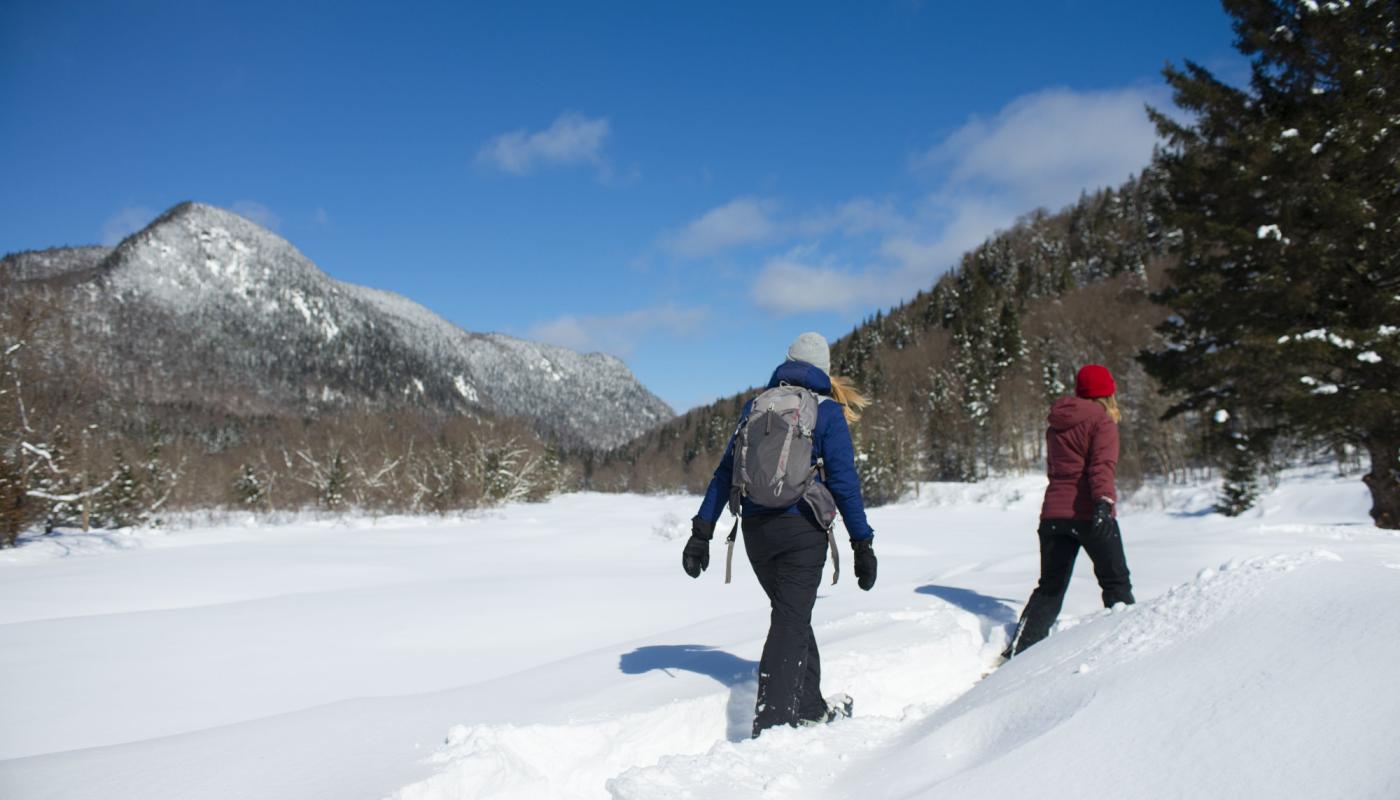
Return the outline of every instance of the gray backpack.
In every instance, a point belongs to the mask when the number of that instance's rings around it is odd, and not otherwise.
[[[730,580],[733,541],[737,532],[737,520],[744,497],[759,506],[776,510],[786,509],[801,500],[806,502],[831,541],[834,563],[836,553],[832,531],[837,511],[833,496],[823,483],[817,480],[818,474],[824,478],[822,458],[813,461],[813,435],[822,398],[804,387],[781,385],[765,391],[754,400],[747,418],[741,421],[735,435],[733,475],[728,508],[736,516],[736,525],[729,538],[730,549],[726,565],[726,582]]]

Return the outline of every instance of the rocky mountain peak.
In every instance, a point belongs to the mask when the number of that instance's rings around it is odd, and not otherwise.
[[[113,248],[66,249],[8,256],[0,263],[5,273],[28,276],[33,281],[71,285],[74,319],[89,337],[94,368],[108,373],[134,400],[201,409],[201,413],[314,414],[320,409],[421,407],[456,413],[478,410],[532,420],[541,432],[571,445],[612,447],[674,416],[670,407],[643,387],[620,360],[503,336],[467,332],[419,304],[390,292],[344,283],[331,278],[282,237],[233,212],[197,202],[183,202]]]

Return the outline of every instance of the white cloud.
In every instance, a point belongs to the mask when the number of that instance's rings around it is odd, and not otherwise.
[[[998,229],[1005,228],[1028,209],[995,199],[963,194],[956,201],[931,203],[925,211],[926,217],[923,225],[886,237],[879,246],[879,255],[896,265],[909,274],[915,289],[928,288],[933,279],[955,263],[961,255],[977,246]]]
[[[792,230],[806,236],[819,236],[834,232],[847,236],[857,236],[869,233],[895,231],[907,228],[909,221],[896,208],[891,200],[874,201],[868,198],[857,198],[843,204],[833,211],[819,212],[799,221],[791,226]]]
[[[1010,221],[995,207],[969,200],[959,205],[937,223],[937,235],[929,235],[912,221],[891,218],[877,230],[885,234],[874,246],[873,251],[857,251],[854,264],[842,264],[839,260],[822,254],[822,248],[815,244],[794,248],[763,263],[750,292],[755,304],[775,313],[788,314],[824,311],[859,312],[897,303],[932,285],[935,278],[956,262],[961,255],[982,242],[988,234]]]
[[[1117,186],[1148,163],[1158,134],[1144,112],[1145,104],[1166,105],[1163,90],[1138,88],[1082,92],[1057,87],[1015,99],[990,120],[974,118],[914,160],[918,167],[947,167],[947,189],[971,186],[1001,192],[1020,203],[1021,213],[1042,206],[1058,207],[1073,201],[1081,190]]]
[[[804,260],[802,252],[796,251],[770,259],[765,263],[751,290],[751,298],[760,307],[782,314],[787,314],[829,310],[852,311],[868,307],[881,292],[880,281],[874,271],[847,270],[838,267]]]
[[[776,209],[776,203],[762,198],[740,197],[722,206],[710,210],[678,231],[665,238],[665,247],[674,254],[686,258],[699,258],[713,255],[727,249],[769,241],[778,235],[779,227],[770,216]]]
[[[605,117],[589,118],[577,113],[567,112],[558,117],[547,129],[534,132],[522,129],[500,135],[487,142],[477,153],[476,160],[478,164],[495,168],[515,175],[525,175],[542,166],[562,166],[592,164],[605,174],[608,170],[601,152],[604,143],[610,133],[610,121]]]
[[[662,244],[672,255],[688,259],[700,259],[738,248],[783,242],[798,237],[819,237],[835,233],[849,238],[877,232],[890,232],[908,227],[908,222],[889,200],[877,201],[866,198],[856,198],[834,209],[814,212],[804,217],[783,219],[776,214],[780,206],[773,198],[739,197],[702,215],[682,228],[663,237]]]
[[[139,206],[130,206],[122,209],[104,221],[101,230],[101,243],[106,246],[114,246],[128,236],[140,230],[150,223],[155,218],[156,214],[147,208]]]
[[[683,337],[696,333],[709,316],[708,308],[678,308],[672,304],[612,315],[567,315],[534,325],[526,336],[532,339],[565,347],[582,352],[598,351],[625,358],[631,355],[640,341],[658,332]]]
[[[874,246],[843,242],[844,264],[813,246],[771,257],[764,263],[752,287],[751,297],[759,306],[777,313],[866,310],[898,302],[929,286],[963,254],[1025,214],[1041,207],[1057,209],[1073,202],[1082,191],[1117,186],[1149,163],[1157,134],[1144,112],[1144,104],[1168,105],[1161,89],[1132,88],[1088,93],[1056,88],[1017,98],[990,119],[974,118],[913,160],[914,169],[933,177],[934,187],[906,214],[889,202],[853,201],[834,212],[814,215],[786,228],[792,235],[815,237],[835,232],[848,239],[874,233],[882,236]]]
[[[231,208],[233,212],[269,230],[277,230],[281,224],[280,218],[264,204],[249,200],[234,202]]]

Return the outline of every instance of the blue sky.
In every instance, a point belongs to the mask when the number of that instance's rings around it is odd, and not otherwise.
[[[1027,2],[539,2],[461,3],[177,2],[74,3],[6,0],[0,11],[0,252],[117,240],[184,198],[231,208],[278,231],[338,279],[400,292],[472,331],[498,331],[617,355],[678,411],[762,381],[795,334],[814,329],[834,339],[865,317],[930,285],[963,251],[1035,207],[1061,208],[1085,189],[1118,184],[1146,163],[1154,140],[1142,104],[1168,104],[1159,70],[1189,57],[1236,81],[1246,72],[1225,15],[1214,0],[1163,3],[1074,0]]]

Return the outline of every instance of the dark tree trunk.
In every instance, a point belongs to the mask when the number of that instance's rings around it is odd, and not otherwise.
[[[1362,479],[1371,491],[1373,504],[1370,514],[1378,527],[1386,529],[1400,529],[1400,433],[1390,433],[1373,436],[1365,442],[1370,455],[1371,471]]]

